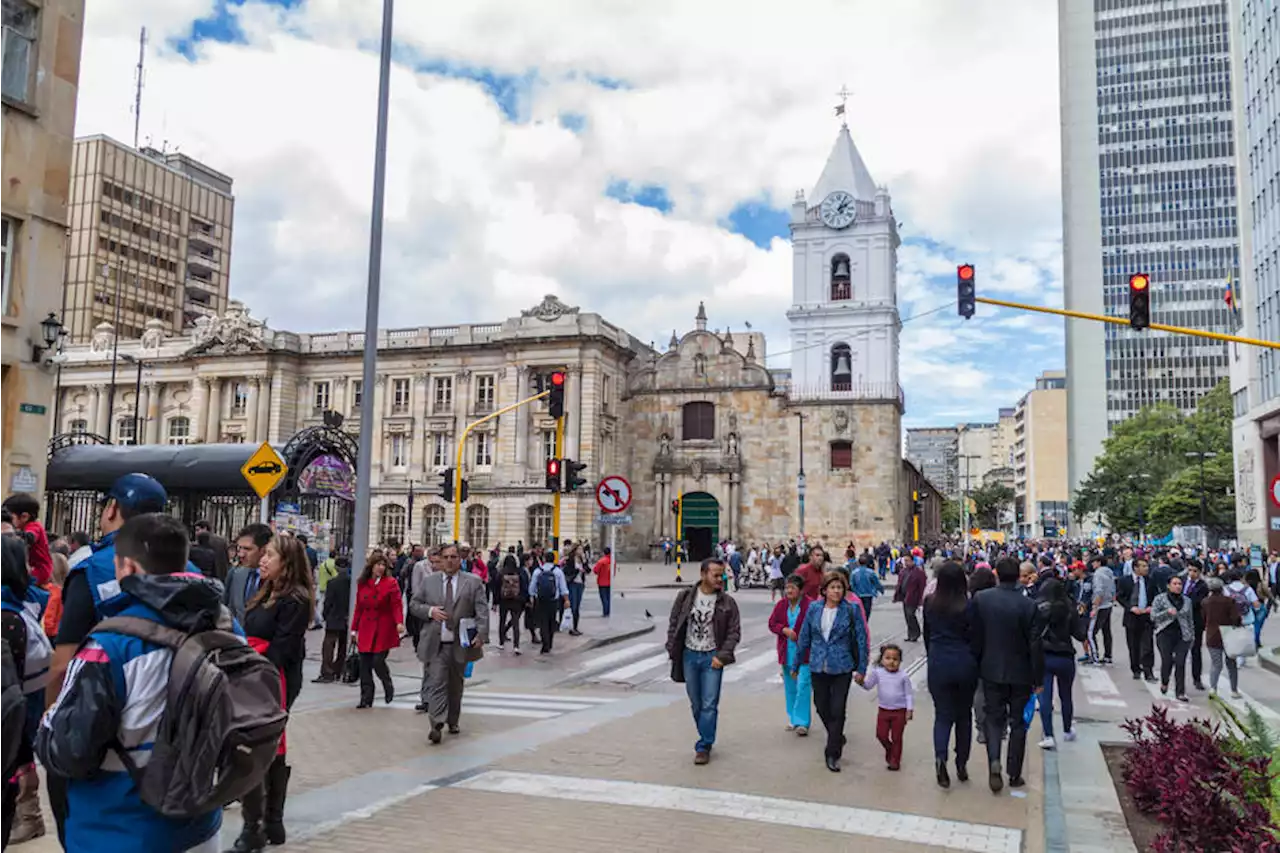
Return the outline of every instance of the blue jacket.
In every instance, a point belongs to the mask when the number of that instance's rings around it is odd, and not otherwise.
[[[807,653],[811,674],[841,674],[851,672],[865,674],[869,657],[869,642],[867,633],[861,617],[849,601],[841,601],[829,639],[822,637],[821,618],[825,603],[821,599],[810,603],[800,631],[797,645],[801,660]]]
[[[115,552],[114,541],[117,533],[113,531],[105,535],[98,541],[91,544],[91,554],[69,570],[69,575],[83,571],[99,618],[120,613],[118,608],[125,597],[116,578],[115,567]],[[188,560],[186,572],[201,575],[200,569]]]
[[[164,711],[172,651],[136,638],[96,630],[90,634],[69,665],[60,695],[42,721],[35,742],[36,755],[48,769],[68,778],[67,853],[109,850],[119,853],[179,853],[204,842],[220,831],[221,809],[188,820],[164,817],[140,799],[137,786],[116,750],[122,747],[140,769],[148,763]],[[170,576],[130,576],[120,583],[121,590],[104,609],[104,616],[124,615],[147,619],[190,632],[214,625],[221,606],[221,589],[217,581],[187,574]]]
[[[855,563],[850,567],[850,581],[853,594],[860,598],[870,598],[877,597],[883,594],[883,585],[875,569]]]

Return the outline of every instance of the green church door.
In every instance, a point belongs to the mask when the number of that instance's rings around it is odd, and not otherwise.
[[[691,492],[683,495],[683,538],[689,542],[689,558],[691,562],[698,562],[712,555],[715,545],[719,539],[719,506],[717,500],[710,494],[703,492]]]

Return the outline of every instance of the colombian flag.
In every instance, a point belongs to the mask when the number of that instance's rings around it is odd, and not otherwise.
[[[1229,277],[1226,283],[1226,287],[1224,295],[1224,299],[1228,306],[1234,314],[1238,313],[1239,308],[1238,303],[1238,296],[1236,290],[1236,284],[1233,278]]]

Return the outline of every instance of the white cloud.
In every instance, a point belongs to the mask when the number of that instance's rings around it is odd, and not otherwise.
[[[522,123],[510,123],[478,82],[421,74],[399,63],[393,76],[382,310],[384,325],[438,324],[501,319],[553,292],[659,343],[690,324],[698,299],[706,299],[713,328],[753,323],[780,353],[787,348],[784,312],[791,298],[790,246],[780,239],[765,250],[717,226],[738,202],[762,198],[785,208],[796,188],[811,188],[834,138],[833,93],[843,81],[851,86],[850,125],[874,177],[891,188],[905,233],[960,247],[991,293],[1060,301],[1056,15],[1052,0],[1004,0],[951,4],[927,0],[842,0],[782,5],[761,0],[604,4],[579,0],[534,5],[488,0],[465,3],[400,3],[395,32],[404,54],[518,75],[537,69],[538,81],[520,104]],[[381,4],[368,0],[312,0],[289,12],[252,3],[233,10],[249,44],[200,43],[195,64],[163,45],[213,8],[213,0],[97,0],[87,8],[77,131],[128,138],[137,25],[147,23],[152,33],[142,127],[157,145],[164,140],[236,178],[237,207],[232,292],[275,325],[298,330],[359,327],[366,271],[377,59],[367,48],[377,40]],[[935,389],[990,407],[982,393],[990,376],[945,312],[908,325],[907,343],[951,334],[945,384],[930,384],[935,362],[904,351],[903,377],[914,402]],[[947,275],[958,259],[904,245],[900,285],[904,316],[954,297],[931,277]],[[602,197],[612,179],[664,186],[675,208],[667,215]],[[586,74],[625,80],[629,88],[611,89],[588,83]],[[558,124],[562,112],[586,117],[579,135]]]

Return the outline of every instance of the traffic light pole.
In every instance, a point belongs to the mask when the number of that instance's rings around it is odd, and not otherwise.
[[[1126,326],[1131,324],[1124,318],[1019,303],[985,297],[975,297],[975,302],[1004,307]],[[1173,326],[1154,322],[1149,325],[1149,329],[1188,335],[1273,349],[1280,350],[1280,342],[1262,340],[1204,330]]]
[[[467,425],[460,434],[457,446],[456,463],[454,483],[454,512],[453,541],[460,542],[460,534],[463,470],[464,457],[467,437],[474,428],[514,410],[548,396],[551,391],[544,391],[495,411]]]
[[[552,551],[557,561],[559,557],[560,545],[561,513],[561,490],[557,490],[553,497],[553,516]],[[555,459],[563,460],[564,428],[564,417],[562,416],[556,419],[555,444]],[[564,472],[561,468],[560,476],[563,485]]]
[[[683,495],[680,495],[678,500],[677,509],[677,516],[675,546],[676,569],[677,567],[676,582],[682,583],[681,573],[683,533],[683,512],[684,506]]]

